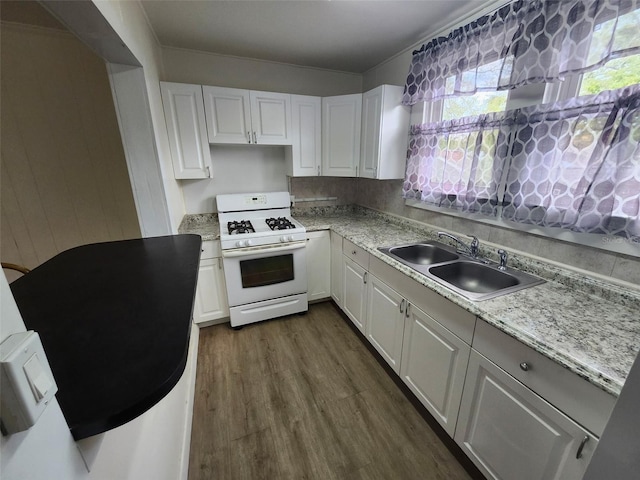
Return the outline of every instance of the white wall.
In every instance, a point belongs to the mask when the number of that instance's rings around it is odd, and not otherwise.
[[[88,479],[88,474],[81,456],[76,446],[56,399],[54,397],[34,426],[23,432],[0,437],[0,477],[4,480],[47,480],[52,479],[81,480]],[[25,325],[19,312],[4,273],[0,277],[0,343],[12,334],[26,331]]]
[[[320,96],[330,96],[362,92],[362,75],[258,60],[220,55],[191,50],[163,47],[162,54],[165,68],[162,80],[176,82],[289,93]]]
[[[215,212],[215,195],[225,193],[239,193],[281,191],[288,191],[285,163],[285,148],[292,147],[272,146],[235,146],[214,145],[210,147],[212,162],[212,178],[199,180],[185,180],[181,182],[185,201],[186,212],[190,214]]]
[[[176,232],[184,214],[184,204],[180,187],[174,176],[171,161],[170,151],[161,98],[159,82],[163,75],[162,53],[156,38],[148,23],[142,8],[137,1],[123,2],[115,0],[94,0],[93,2],[100,12],[134,55],[143,67],[158,155],[164,184],[172,230]]]

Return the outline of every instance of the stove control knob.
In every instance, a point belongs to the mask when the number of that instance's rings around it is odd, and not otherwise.
[[[294,240],[292,235],[289,235],[288,237],[288,241],[291,242]]]
[[[246,240],[245,243],[246,246],[250,246],[252,245],[252,241],[250,240]]]
[[[285,236],[281,236],[280,238],[280,242],[282,243],[287,242],[287,237]]]
[[[237,241],[236,243],[236,247],[240,248],[240,247],[244,246],[241,244],[244,242],[240,241]]]

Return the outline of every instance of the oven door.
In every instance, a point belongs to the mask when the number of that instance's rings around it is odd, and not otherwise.
[[[231,307],[307,292],[307,279],[305,249],[306,245],[305,241],[270,246],[252,247],[222,251],[229,303]]]

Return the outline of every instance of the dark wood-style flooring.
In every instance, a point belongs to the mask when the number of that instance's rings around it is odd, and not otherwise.
[[[383,479],[387,480],[432,479],[469,479],[469,476],[349,326],[331,302],[312,305],[306,315],[295,315],[247,326],[236,332],[226,324],[201,329],[200,337],[189,473],[189,480],[258,479]]]

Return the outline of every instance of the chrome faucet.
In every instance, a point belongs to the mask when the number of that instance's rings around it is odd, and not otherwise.
[[[465,243],[457,237],[446,232],[440,232],[436,232],[439,238],[446,237],[451,239],[455,241],[459,246],[458,251],[462,253],[465,252],[473,258],[477,258],[479,250],[479,242],[478,238],[474,236],[470,236],[472,240],[469,245]]]
[[[498,267],[499,270],[506,270],[507,266],[508,257],[508,253],[504,250],[503,249],[499,249],[498,251],[497,249],[498,256],[499,254],[500,263]]]

